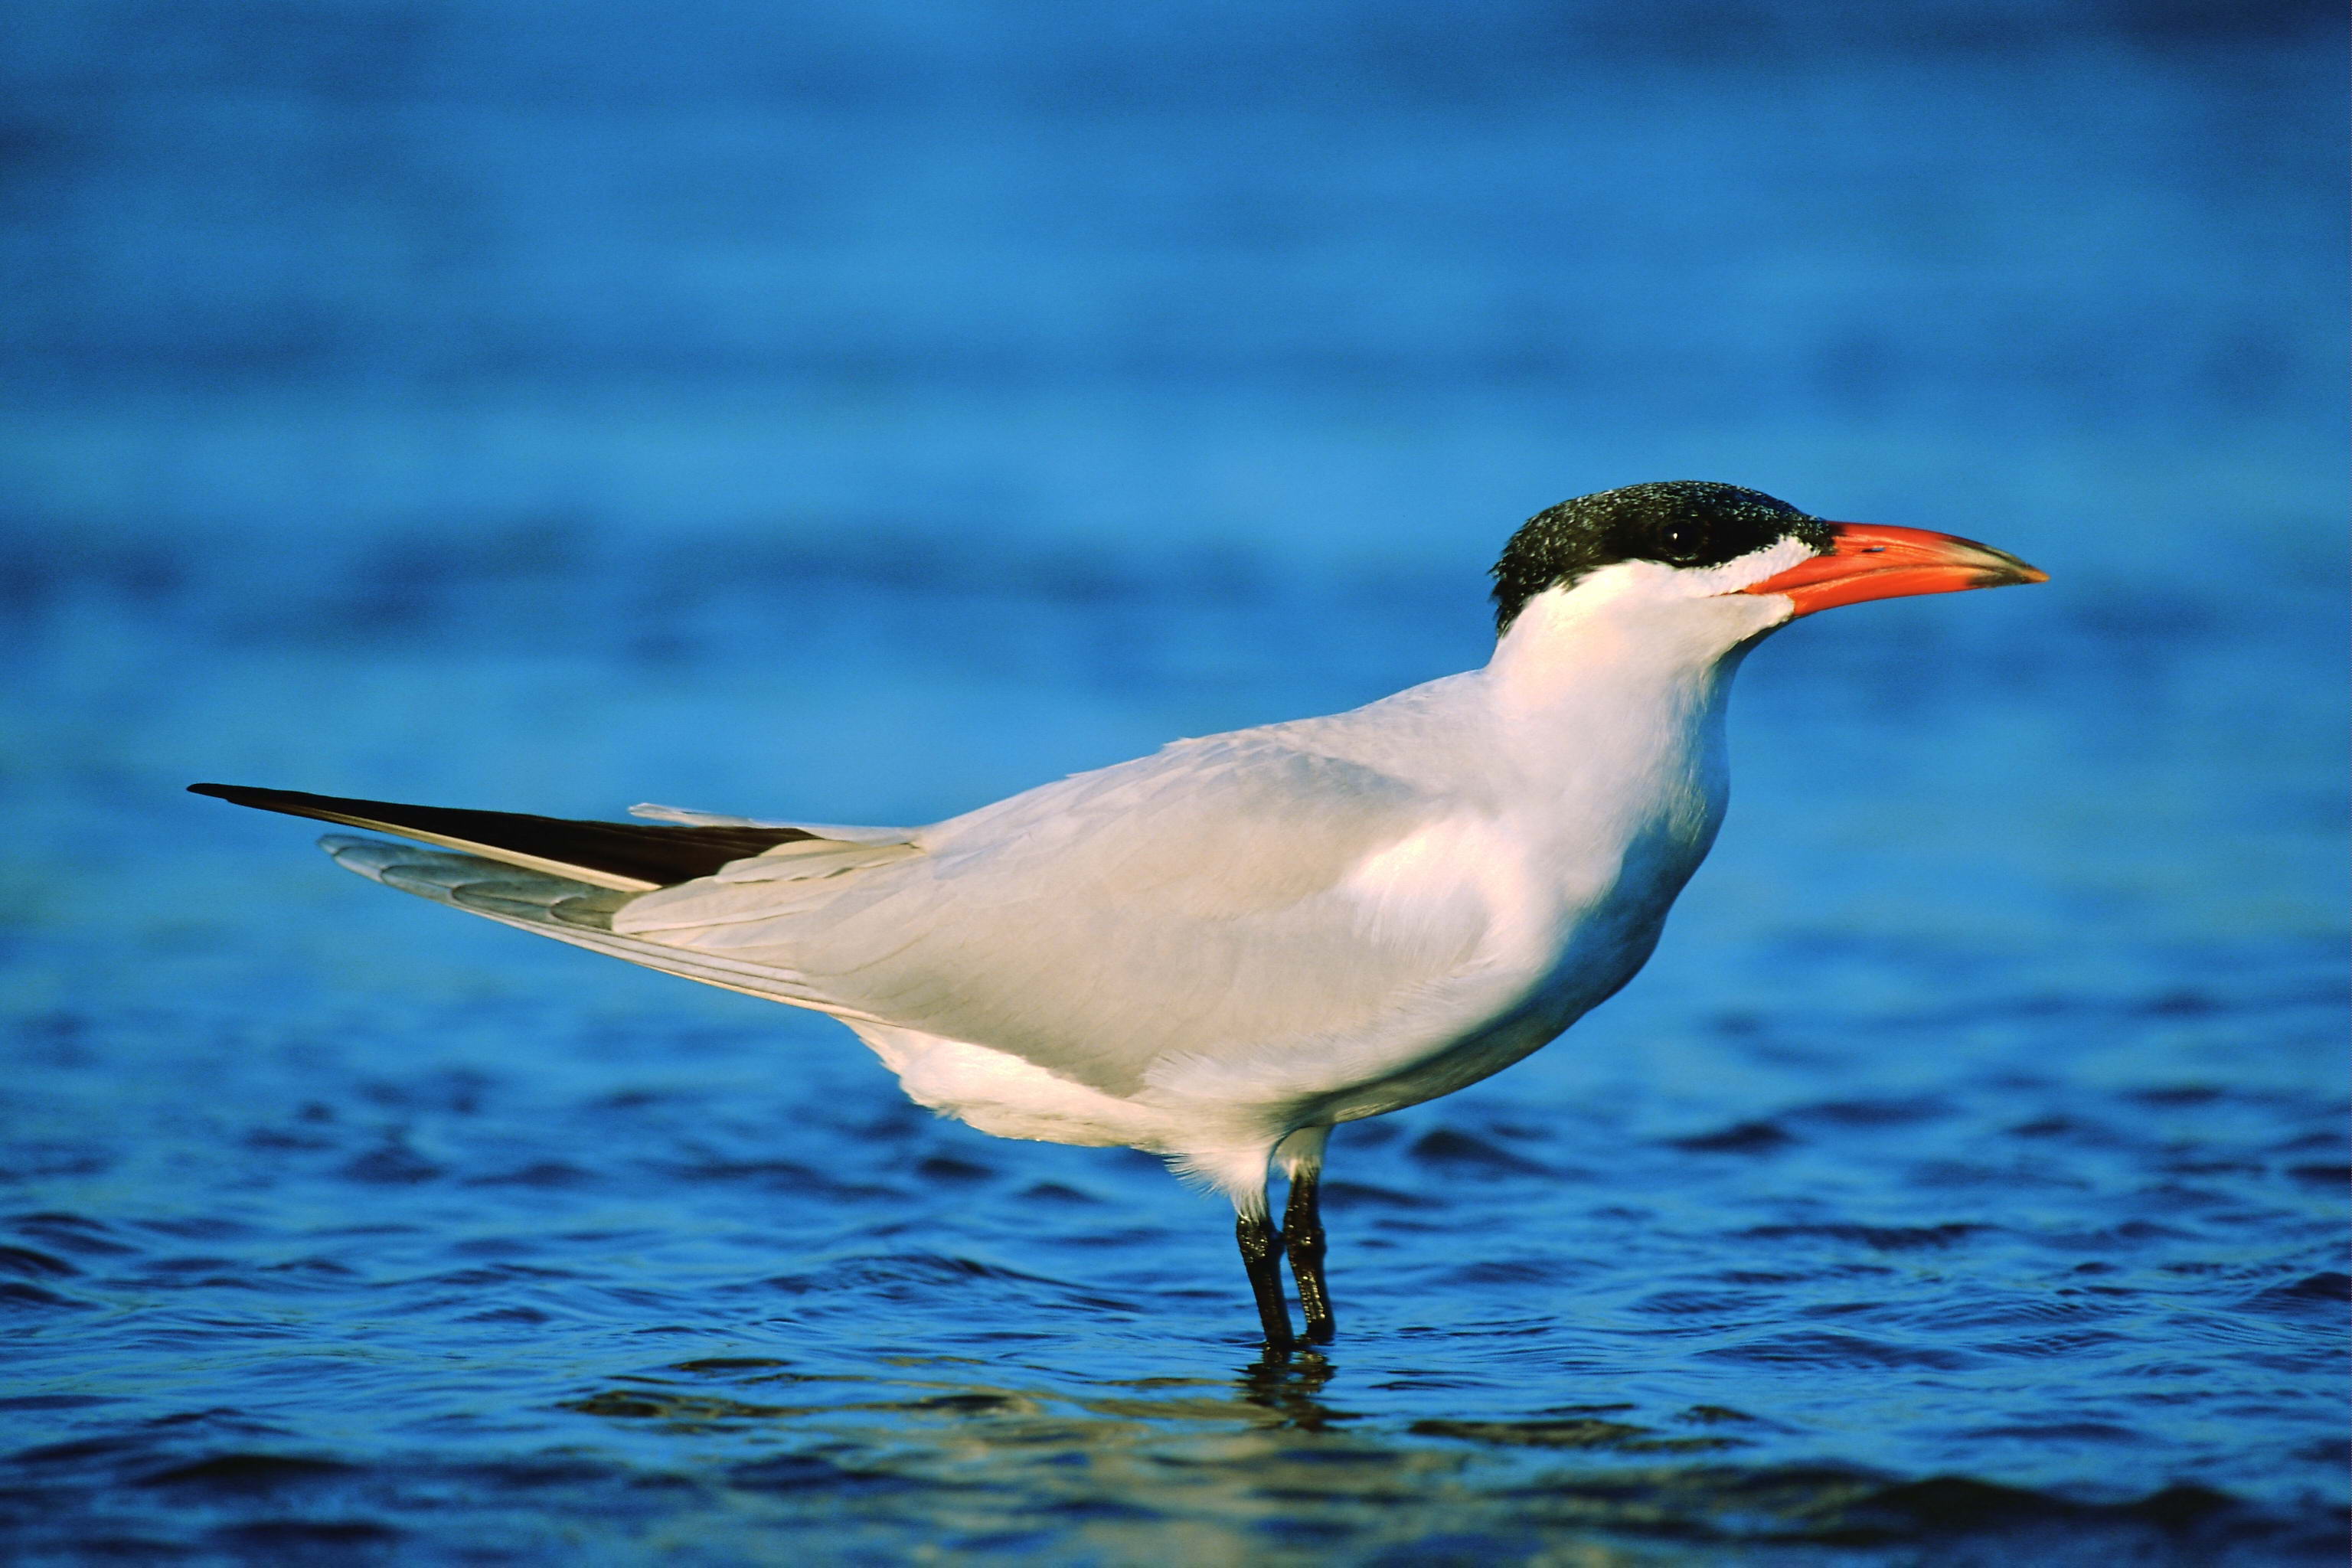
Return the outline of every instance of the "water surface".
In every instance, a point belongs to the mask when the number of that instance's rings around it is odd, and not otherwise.
[[[2161,670],[2044,626],[2042,668],[1941,679],[1902,647],[1896,615],[1980,612],[1963,646],[2064,602],[2018,594],[1826,617],[1752,660],[1735,727],[1746,798],[1646,975],[1559,1045],[1472,1090],[1338,1134],[1327,1201],[1343,1336],[1328,1351],[1262,1358],[1224,1214],[1141,1155],[993,1141],[913,1108],[846,1033],[818,1018],[646,974],[399,897],[334,870],[302,826],[174,795],[179,773],[310,690],[332,692],[235,777],[299,751],[351,769],[452,732],[538,767],[700,713],[760,711],[778,645],[717,618],[672,628],[705,649],[692,660],[550,659],[507,647],[211,647],[174,670],[172,635],[87,604],[45,633],[102,636],[121,660],[21,662],[9,716],[58,761],[15,784],[11,809],[36,835],[16,943],[5,1130],[10,1538],[25,1561],[152,1555],[896,1561],[929,1550],[1066,1561],[1508,1561],[1584,1549],[1594,1562],[1829,1561],[2316,1562],[2341,1500],[2345,1152],[2333,1058],[2344,1022],[2325,791],[2278,793],[2281,766],[2322,761],[2318,708],[2274,710],[2268,747],[2184,721],[2117,743],[2116,711],[2217,711],[2269,632],[2241,627]],[[1003,717],[994,765],[1080,760],[1106,705],[1139,725],[1211,700],[1171,670],[1198,640],[1273,645],[1309,610],[1342,625],[1381,604],[972,597],[866,589],[860,618],[1034,638],[1134,637],[1127,676],[1055,683],[907,643],[886,667],[921,726],[971,700]],[[1238,710],[1476,641],[1474,613],[1401,615],[1377,651],[1334,636],[1321,670],[1242,679],[1220,699]],[[1865,668],[1911,675],[1893,706],[1852,689]],[[2093,803],[2103,825],[2074,857],[2050,854]]]
[[[2296,4],[1385,4],[851,6],[440,0],[326,6],[55,0],[9,16],[0,242],[0,1554],[13,1563],[834,1563],[2238,1565],[2339,1561],[2347,1490],[2341,17]],[[196,779],[587,816],[646,799],[823,821],[919,823],[1188,735],[1345,708],[1484,659],[1486,566],[1517,520],[1571,493],[1675,476],[1753,484],[1821,512],[1980,536],[2051,571],[2046,587],[1843,609],[1778,636],[1738,678],[1731,819],[1644,975],[1563,1040],[1482,1086],[1338,1134],[1327,1205],[1342,1337],[1326,1351],[1262,1358],[1225,1213],[1138,1154],[1000,1142],[919,1111],[838,1026],[472,921],[335,870],[304,826],[182,794]]]

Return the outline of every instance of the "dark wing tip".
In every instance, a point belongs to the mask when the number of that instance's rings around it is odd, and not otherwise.
[[[736,860],[758,856],[780,844],[815,838],[819,836],[799,828],[683,826],[573,820],[522,814],[411,805],[201,782],[187,790],[245,806],[402,836],[497,858],[529,856],[520,863],[544,869],[551,864],[625,879],[635,888],[650,889],[709,876]]]
[[[281,809],[285,802],[315,802],[322,804],[334,804],[334,797],[306,795],[300,793],[254,786],[233,785],[212,783],[197,783],[186,786],[188,793],[221,799],[233,804],[266,809]]]

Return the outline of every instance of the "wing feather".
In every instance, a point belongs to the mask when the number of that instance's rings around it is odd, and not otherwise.
[[[1421,898],[1403,921],[1367,901],[1349,879],[1376,857],[1447,820],[1459,807],[1373,768],[1246,734],[1178,744],[1153,757],[1062,781],[921,832],[919,854],[846,876],[755,883],[729,873],[635,898],[614,916],[614,931],[705,954],[790,969],[820,1005],[1002,1050],[1110,1093],[1133,1093],[1171,1058],[1313,1050],[1313,1042],[1362,1033],[1474,961],[1486,916],[1466,872],[1460,895]]]
[[[708,876],[736,860],[816,837],[803,828],[739,826],[663,826],[554,818],[533,815],[411,805],[235,785],[196,784],[189,791],[253,807],[391,834],[616,890],[646,890]]]
[[[611,912],[626,896],[564,878],[520,874],[513,866],[486,858],[366,838],[331,835],[319,842],[343,867],[390,887],[504,923],[659,971],[763,998],[864,1020],[864,1015],[818,1000],[788,969],[724,954],[699,952],[619,934],[610,929]]]

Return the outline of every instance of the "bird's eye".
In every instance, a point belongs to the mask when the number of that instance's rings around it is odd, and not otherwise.
[[[1699,529],[1685,523],[1669,523],[1662,526],[1658,537],[1662,554],[1670,559],[1686,559],[1695,554],[1699,542]]]

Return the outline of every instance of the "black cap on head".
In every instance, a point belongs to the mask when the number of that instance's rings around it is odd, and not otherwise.
[[[1506,631],[1531,597],[1549,587],[1570,584],[1591,570],[1627,560],[1651,561],[1679,567],[1717,566],[1793,536],[1823,552],[1832,546],[1829,524],[1765,493],[1714,481],[1676,480],[1638,484],[1568,500],[1531,517],[1510,539],[1493,570],[1497,632]]]

